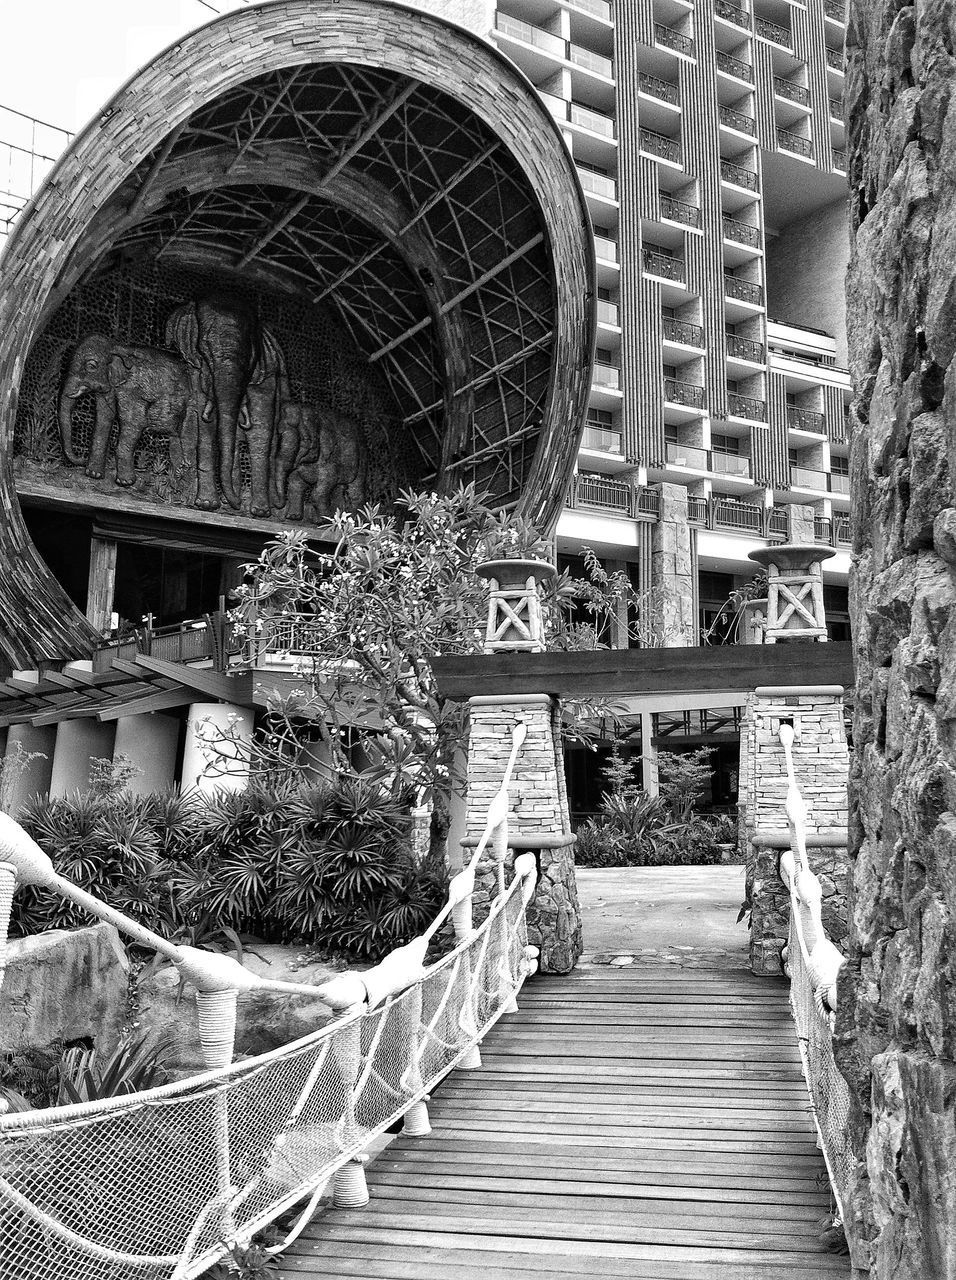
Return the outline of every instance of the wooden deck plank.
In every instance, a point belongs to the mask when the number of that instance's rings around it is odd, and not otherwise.
[[[433,1133],[421,1139],[397,1137],[369,1167],[370,1203],[364,1210],[322,1209],[282,1263],[282,1276],[379,1280],[576,1280],[598,1274],[612,1280],[823,1280],[849,1277],[849,1263],[824,1251],[818,1225],[830,1202],[782,982],[757,980],[741,971],[685,970],[676,973],[635,965],[628,968],[586,967],[568,978],[536,980],[521,996],[519,1013],[502,1020],[482,1044],[483,1070],[452,1075],[436,1089],[429,1107]]]

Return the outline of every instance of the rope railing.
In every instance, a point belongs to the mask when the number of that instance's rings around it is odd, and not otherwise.
[[[784,750],[788,782],[786,805],[791,847],[780,856],[780,875],[790,893],[790,920],[788,941],[783,953],[784,969],[790,980],[790,1004],[798,1038],[803,1072],[810,1097],[813,1116],[841,1223],[845,1222],[847,1196],[854,1161],[848,1135],[849,1089],[834,1060],[833,1041],[838,977],[846,959],[826,934],[822,919],[822,889],[818,877],[811,871],[807,854],[807,808],[797,785],[792,753],[794,731],[790,725],[780,725],[779,738]]]
[[[190,1280],[305,1200],[304,1208],[275,1253],[287,1247],[308,1222],[330,1180],[335,1206],[359,1207],[369,1200],[364,1171],[368,1144],[402,1118],[404,1132],[415,1136],[429,1133],[428,1094],[453,1067],[480,1067],[479,1042],[501,1015],[516,1009],[515,995],[536,966],[537,949],[527,945],[526,913],[537,879],[534,853],[517,855],[510,885],[507,880],[509,784],[527,727],[516,725],[504,777],[471,860],[450,882],[446,903],[425,932],[364,972],[347,971],[318,986],[259,979],[233,958],[171,943],[59,876],[45,854],[12,818],[0,813],[0,982],[13,892],[19,883],[53,890],[168,959],[195,988],[205,1073],[138,1093],[76,1105],[0,1115],[0,1280]],[[244,1061],[233,1062],[237,997],[253,989],[317,996],[339,1016],[293,1043]],[[479,929],[474,927],[472,901],[478,864],[488,849],[496,866],[497,895]],[[450,953],[426,966],[428,947],[450,916],[456,941]]]

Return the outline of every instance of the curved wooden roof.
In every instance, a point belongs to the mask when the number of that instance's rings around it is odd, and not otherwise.
[[[260,280],[334,307],[355,346],[383,371],[425,475],[437,488],[468,479],[548,530],[555,523],[576,452],[590,383],[594,320],[594,270],[589,218],[574,166],[553,120],[520,72],[489,43],[419,10],[365,0],[286,0],[226,15],[169,48],[127,83],[68,150],[14,230],[0,268],[0,387],[8,391],[0,410],[0,489],[3,555],[11,566],[0,575],[0,652],[19,667],[88,650],[91,634],[34,551],[19,514],[9,467],[17,387],[32,340],[74,285],[112,263],[155,256]]]

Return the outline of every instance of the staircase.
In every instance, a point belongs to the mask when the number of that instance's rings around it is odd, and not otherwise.
[[[831,1206],[826,1171],[816,1144],[784,979],[755,978],[741,968],[682,969],[647,962],[620,968],[586,965],[567,978],[539,977],[524,986],[519,1012],[502,1019],[482,1045],[483,1069],[449,1076],[432,1100],[430,1137],[395,1139],[367,1169],[372,1202],[359,1210],[323,1209],[282,1261],[281,1276],[451,1280],[611,1277],[632,1280],[807,1280],[850,1276],[849,1260],[823,1250],[819,1224]]]

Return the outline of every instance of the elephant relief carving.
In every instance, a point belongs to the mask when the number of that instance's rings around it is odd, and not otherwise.
[[[268,516],[271,511],[270,481],[276,426],[284,404],[291,398],[284,356],[274,336],[246,308],[218,299],[207,299],[183,305],[172,312],[166,324],[166,341],[180,351],[190,370],[191,384],[200,419],[200,487],[196,505],[211,510],[219,505],[218,495],[201,481],[204,466],[212,472],[228,505],[239,510],[241,495],[240,444],[244,439],[249,451],[251,478],[251,515]]]
[[[355,510],[365,499],[367,455],[362,430],[354,421],[327,408],[319,408],[290,401],[284,405],[278,422],[273,470],[273,502],[277,508],[285,506],[285,518],[302,520],[306,503],[310,501],[318,517],[328,517],[339,507]]]
[[[189,368],[182,358],[157,348],[126,345],[95,333],[84,338],[73,351],[59,397],[58,418],[64,453],[72,465],[85,465],[88,476],[98,479],[104,477],[112,433],[116,427],[115,456],[116,482],[124,487],[135,483],[134,454],[146,431],[169,439],[170,467],[177,478],[194,466],[197,426]],[[78,455],[73,441],[73,407],[78,397],[88,393],[95,395],[95,424],[87,458]]]

